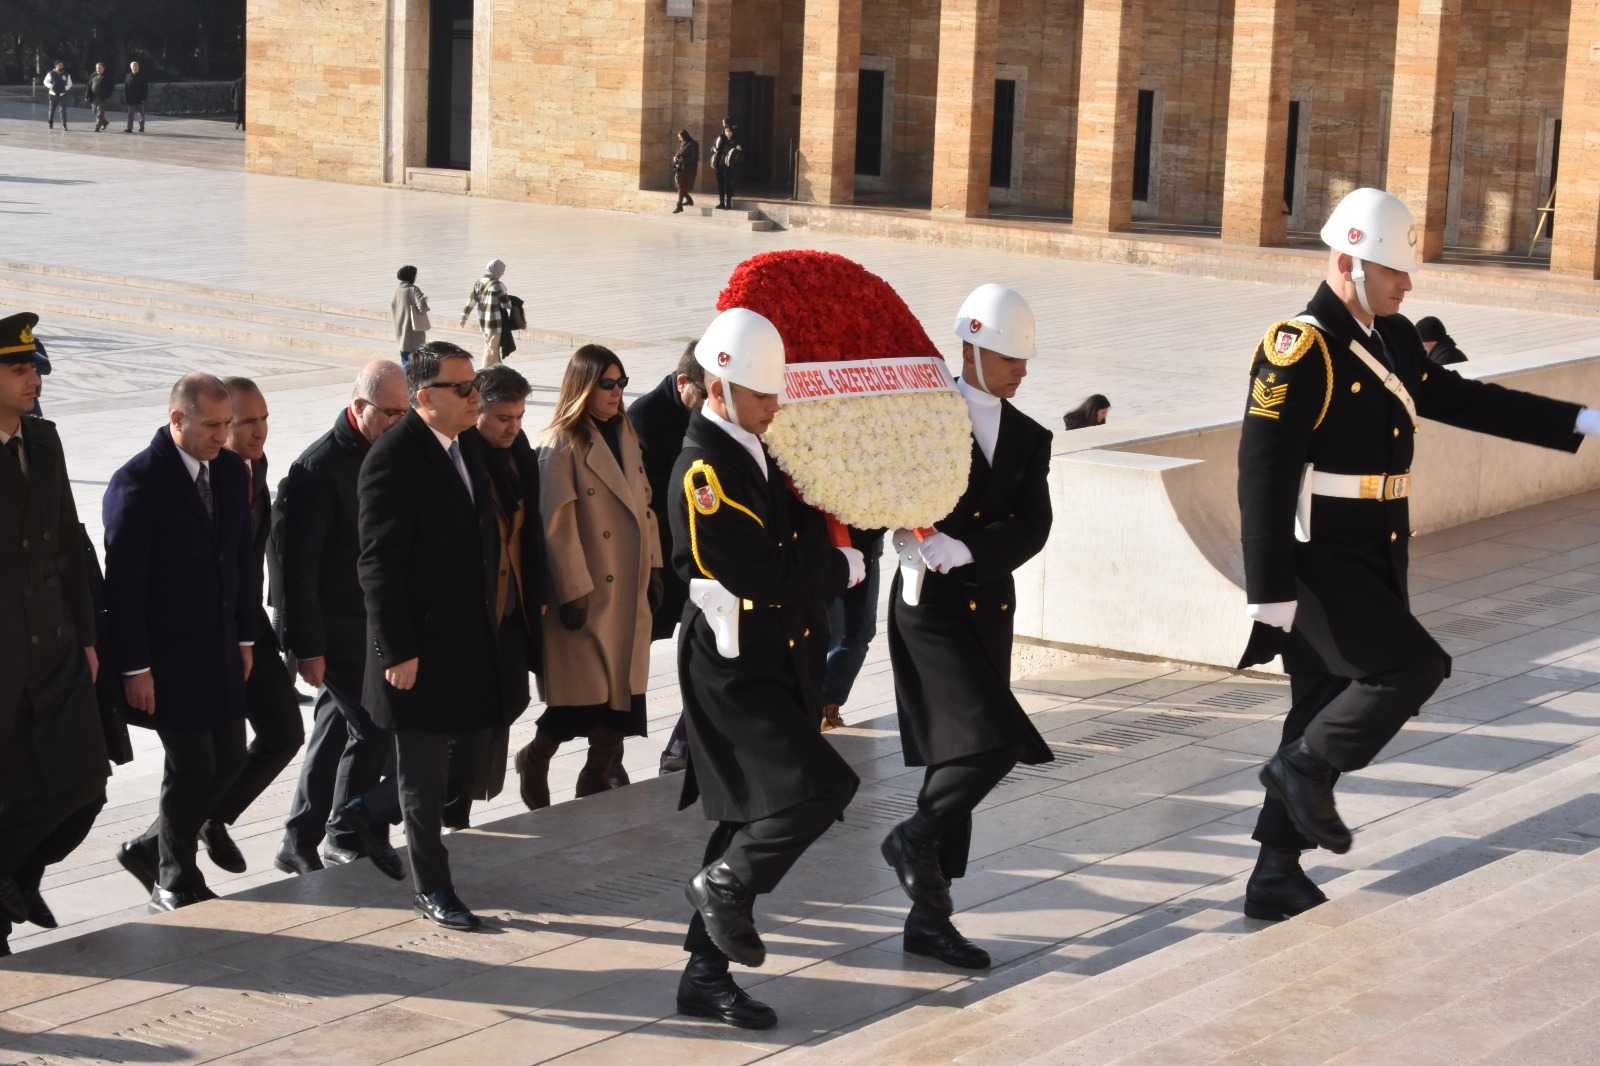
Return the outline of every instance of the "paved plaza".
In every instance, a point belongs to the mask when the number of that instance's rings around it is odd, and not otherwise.
[[[608,1062],[897,1061],[1300,1062],[1354,1054],[1375,1031],[1350,1025],[1350,1041],[1316,1058],[1281,1057],[1292,1010],[1273,1029],[1226,998],[1248,992],[1292,1004],[1305,957],[1252,986],[1224,978],[1322,931],[1347,951],[1384,942],[1396,901],[1452,891],[1457,925],[1404,958],[1413,970],[1361,969],[1315,1010],[1363,1014],[1378,992],[1499,928],[1469,905],[1537,878],[1534,902],[1551,909],[1594,888],[1600,803],[1590,793],[1600,709],[1600,493],[1576,496],[1422,537],[1413,545],[1412,605],[1456,662],[1446,686],[1372,768],[1341,783],[1341,807],[1359,835],[1350,856],[1316,855],[1309,872],[1349,902],[1264,933],[1238,917],[1261,760],[1275,748],[1288,690],[1280,680],[1157,663],[1082,658],[1018,680],[1019,697],[1057,756],[1049,766],[1018,768],[979,812],[972,873],[956,887],[961,928],[995,956],[994,974],[970,979],[900,953],[905,899],[877,854],[878,839],[912,809],[922,771],[903,767],[883,636],[875,643],[834,741],[864,781],[847,816],[758,907],[772,952],[767,967],[740,977],[781,1014],[779,1029],[750,1035],[672,1015],[686,913],[680,890],[707,833],[698,810],[676,812],[677,780],[650,780],[680,703],[671,647],[655,647],[648,696],[651,737],[627,746],[634,787],[528,814],[509,790],[474,812],[474,829],[447,837],[463,899],[490,919],[488,935],[451,934],[411,917],[408,891],[364,864],[288,880],[271,869],[296,762],[235,827],[251,871],[238,877],[204,866],[222,900],[154,919],[112,853],[151,820],[161,768],[159,743],[142,731],[89,841],[44,882],[61,930],[20,926],[0,972],[0,1063],[282,1061],[294,1056],[343,1063]],[[1299,309],[1306,287],[1208,280],[1125,267],[720,226],[249,175],[233,169],[17,146],[15,123],[0,116],[0,203],[10,240],[0,268],[0,312],[58,303],[39,328],[56,363],[43,402],[61,428],[81,515],[98,544],[104,482],[163,422],[165,389],[185,369],[256,377],[271,404],[273,478],[336,417],[360,359],[379,354],[395,266],[416,262],[438,322],[451,321],[473,276],[492,255],[509,261],[508,287],[527,301],[532,340],[511,361],[535,380],[530,427],[545,422],[563,363],[577,338],[602,338],[621,352],[637,394],[652,386],[706,321],[725,276],[745,256],[782,247],[823,247],[856,258],[897,287],[948,357],[952,312],[974,283],[999,278],[1023,288],[1040,312],[1042,349],[1019,405],[1047,424],[1091,390],[1112,397],[1112,426],[1055,437],[1058,452],[1237,418],[1249,350],[1271,319]],[[1465,1025],[1487,983],[1442,989],[1416,1061],[1557,1061],[1519,1047],[1595,1048],[1591,974],[1567,959],[1577,994],[1547,995],[1491,1034]],[[1480,374],[1594,354],[1600,321],[1418,300],[1410,313],[1442,315]],[[569,744],[553,765],[552,792],[569,798],[584,750]],[[1189,959],[1184,983],[1154,987],[1156,958]],[[1204,1032],[1206,1057],[1185,1058],[1186,1038],[1215,1015],[1240,1024]],[[1559,930],[1585,943],[1596,922],[1564,909]],[[93,302],[122,274],[122,305]],[[513,729],[513,748],[530,737],[536,707]]]

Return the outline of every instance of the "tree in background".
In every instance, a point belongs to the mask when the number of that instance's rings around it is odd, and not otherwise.
[[[95,63],[103,62],[118,79],[130,60],[138,59],[152,81],[195,79],[230,81],[244,73],[245,0],[2,0],[6,11],[0,31],[0,83],[23,84],[34,81],[57,59],[64,61],[76,80],[85,82]]]

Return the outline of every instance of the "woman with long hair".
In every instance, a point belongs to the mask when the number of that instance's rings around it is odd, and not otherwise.
[[[549,804],[548,763],[561,743],[583,735],[590,739],[588,759],[577,781],[578,798],[627,783],[620,771],[623,737],[646,734],[645,692],[648,675],[652,608],[660,594],[662,557],[639,441],[622,408],[625,369],[613,351],[591,343],[576,350],[566,368],[554,414],[540,452],[540,506],[545,529],[552,609],[544,617],[546,669],[542,694],[547,706],[534,739],[516,758],[524,799],[532,810]]]

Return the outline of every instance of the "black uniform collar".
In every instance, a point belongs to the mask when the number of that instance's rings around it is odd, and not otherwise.
[[[1342,300],[1335,294],[1327,283],[1323,281],[1307,307],[1306,313],[1314,317],[1321,326],[1324,334],[1343,342],[1345,346],[1358,344],[1382,360],[1388,360],[1386,347],[1378,331],[1381,320],[1375,318],[1373,329],[1369,331],[1356,320]]]
[[[765,481],[771,481],[769,473],[773,469],[770,456],[763,442],[762,451],[767,463],[767,471],[762,471],[756,466],[753,456],[737,441],[720,427],[706,418],[701,411],[697,410],[691,414],[686,434],[686,440],[694,443],[712,453],[718,462],[738,464],[751,474]]]

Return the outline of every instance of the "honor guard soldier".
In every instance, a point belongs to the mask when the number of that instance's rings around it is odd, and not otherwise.
[[[1353,841],[1334,804],[1337,775],[1366,767],[1450,674],[1451,660],[1410,612],[1407,588],[1410,476],[1418,418],[1570,452],[1600,426],[1596,411],[1466,378],[1429,360],[1413,323],[1398,313],[1417,266],[1417,232],[1410,210],[1392,194],[1364,187],[1344,197],[1320,233],[1329,250],[1326,278],[1302,314],[1269,328],[1253,357],[1239,453],[1239,493],[1248,613],[1255,623],[1240,669],[1281,656],[1292,687],[1281,747],[1260,773],[1267,795],[1253,835],[1262,848],[1247,889],[1245,911],[1252,918],[1282,920],[1327,900],[1299,866],[1300,851],[1320,846],[1344,854]]]
[[[904,928],[903,949],[965,969],[986,969],[991,963],[988,953],[962,936],[951,922],[950,880],[965,875],[974,809],[1019,761],[1038,765],[1054,759],[1010,689],[1015,569],[1043,549],[1053,522],[1047,482],[1052,434],[1010,404],[1035,352],[1035,320],[1026,300],[1009,287],[988,283],[973,291],[962,305],[954,330],[962,343],[963,369],[958,385],[972,421],[972,462],[967,487],[953,511],[927,536],[900,529],[894,537],[902,562],[891,588],[887,630],[905,764],[927,767],[915,814],[890,832],[881,849],[913,903]]]
[[[10,955],[8,940],[14,921],[53,929],[58,923],[39,892],[46,865],[64,860],[85,838],[104,802],[109,762],[94,683],[98,668],[92,579],[59,437],[54,424],[31,415],[40,388],[33,313],[0,318],[0,603],[0,786],[0,956]]]
[[[766,951],[752,920],[755,896],[771,892],[807,847],[840,817],[860,782],[815,726],[821,679],[811,674],[808,644],[825,638],[807,622],[820,607],[864,577],[863,557],[856,549],[832,547],[823,518],[796,497],[760,442],[778,409],[783,383],[784,346],[770,320],[744,308],[721,312],[697,344],[696,357],[706,373],[707,400],[691,419],[669,483],[674,566],[690,587],[680,631],[678,661],[689,754],[680,808],[699,798],[706,817],[718,823],[705,852],[705,865],[685,889],[694,911],[684,948],[692,954],[676,994],[679,1013],[714,1018],[741,1028],[762,1029],[776,1025],[775,1012],[738,989],[728,972],[729,959],[751,967],[762,966]]]

